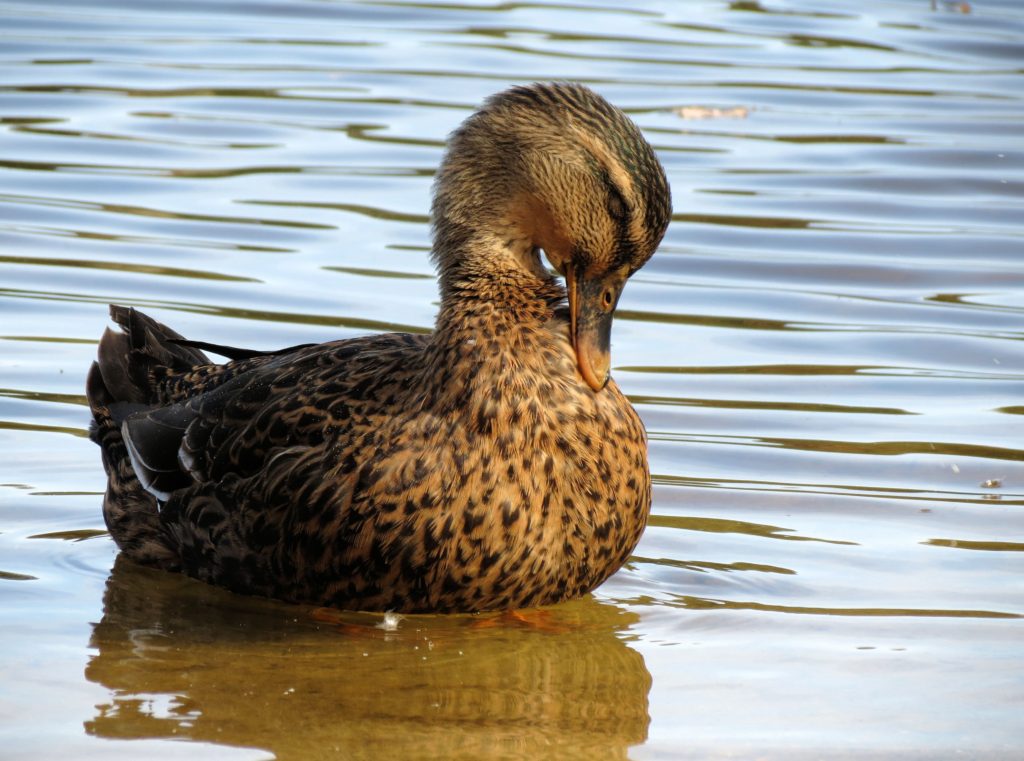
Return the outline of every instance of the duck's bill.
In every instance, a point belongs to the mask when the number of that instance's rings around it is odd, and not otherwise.
[[[572,267],[566,269],[566,278],[570,315],[570,334],[576,354],[578,367],[585,382],[595,391],[601,391],[607,383],[610,367],[610,337],[613,314],[613,309],[602,305],[602,297],[610,284],[601,279],[588,279],[585,274]]]

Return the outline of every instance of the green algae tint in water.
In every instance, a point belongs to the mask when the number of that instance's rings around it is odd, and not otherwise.
[[[0,3],[0,651],[0,755],[7,758],[522,758],[1012,758],[1024,753],[1024,445],[1024,69],[1024,11],[1017,2],[455,3],[91,3],[86,1]],[[119,561],[99,515],[104,482],[97,449],[87,440],[83,382],[111,301],[138,306],[197,340],[265,348],[392,330],[429,331],[438,299],[429,259],[429,187],[447,134],[489,94],[514,83],[555,79],[582,80],[631,113],[656,147],[672,182],[676,216],[661,250],[624,291],[615,328],[612,371],[647,423],[656,495],[651,523],[631,563],[589,598],[526,617],[409,617],[394,621],[252,600]]]

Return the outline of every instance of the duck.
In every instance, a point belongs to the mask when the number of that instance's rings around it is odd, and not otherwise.
[[[627,562],[647,523],[652,498],[646,432],[639,416],[610,374],[610,339],[614,312],[627,280],[653,256],[667,230],[672,208],[667,176],[652,147],[629,116],[592,90],[574,82],[513,86],[491,97],[451,134],[433,188],[431,242],[441,298],[434,329],[430,334],[385,333],[261,352],[188,339],[131,306],[111,305],[110,316],[119,329],[106,328],[86,380],[91,439],[100,446],[107,482],[102,514],[112,539],[127,559],[246,594],[339,609],[407,613],[466,613],[528,609],[584,596]]]

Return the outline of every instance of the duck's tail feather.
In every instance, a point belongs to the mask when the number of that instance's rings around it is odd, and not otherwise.
[[[86,394],[93,417],[89,437],[101,447],[104,467],[108,475],[108,485],[104,501],[104,517],[114,539],[124,552],[138,561],[167,568],[172,567],[178,562],[163,541],[157,501],[143,486],[134,469],[130,452],[122,432],[122,426],[131,415],[150,408],[157,403],[157,381],[169,373],[186,372],[196,366],[210,363],[207,357],[196,348],[178,343],[184,340],[178,333],[130,307],[111,306],[110,315],[122,331],[106,330],[98,345],[98,359],[91,365],[86,384]]]
[[[154,402],[155,382],[158,374],[186,372],[195,366],[209,364],[209,360],[204,353],[189,345],[181,335],[161,323],[130,307],[110,305],[110,317],[121,327],[121,333],[106,329],[98,348],[98,366],[103,383],[115,401],[149,404]]]

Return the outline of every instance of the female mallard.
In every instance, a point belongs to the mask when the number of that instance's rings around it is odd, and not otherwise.
[[[651,257],[666,230],[672,206],[664,171],[637,127],[620,111],[582,85],[556,84],[513,88],[493,97],[453,134],[436,182],[433,206],[433,255],[440,273],[441,307],[431,335],[387,334],[259,353],[192,342],[131,308],[110,308],[123,332],[105,332],[86,386],[108,480],[104,518],[121,551],[138,562],[177,571],[235,591],[351,609],[419,612],[503,609],[548,604],[585,594],[618,569],[635,546],[646,523],[651,495],[642,422],[608,373],[611,318],[625,281]],[[539,250],[567,281],[564,289],[540,262]],[[232,359],[222,366],[209,362],[203,347]]]

